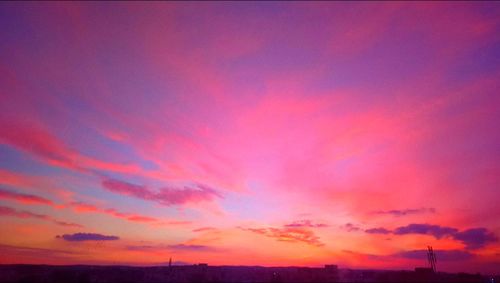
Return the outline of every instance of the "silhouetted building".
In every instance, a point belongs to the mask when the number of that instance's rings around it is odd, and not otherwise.
[[[338,266],[336,265],[325,265],[324,270],[325,271],[324,280],[330,282],[334,282],[338,281]]]
[[[432,274],[434,272],[432,268],[428,267],[416,267],[415,270],[416,273],[419,274]]]
[[[338,272],[338,266],[336,265],[325,265],[325,270],[329,272]]]
[[[335,265],[326,265],[322,267],[271,267],[249,266],[210,266],[202,262],[202,264],[143,267],[129,266],[57,266],[41,265],[0,265],[0,282],[81,282],[140,282],[144,283],[159,282],[182,282],[186,283],[193,282],[288,282],[292,283],[317,282],[383,282],[396,283],[403,282],[412,283],[423,282],[462,283],[491,283],[499,278],[486,277],[476,274],[459,273],[455,274],[442,272],[434,273],[430,267],[417,268],[413,271],[405,270],[394,271],[386,270],[370,270],[340,269]]]

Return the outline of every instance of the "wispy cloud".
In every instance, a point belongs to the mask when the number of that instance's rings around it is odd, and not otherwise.
[[[55,218],[51,216],[43,214],[39,214],[24,210],[20,211],[17,210],[9,207],[1,206],[0,207],[0,216],[8,216],[20,218],[30,218],[43,220],[52,222],[58,225],[62,226],[71,227],[82,228],[83,226],[79,224],[62,221]]]
[[[102,208],[95,205],[79,201],[75,201],[68,204],[69,207],[73,208],[74,211],[78,213],[97,213],[102,214],[132,222],[150,224],[154,226],[173,225],[179,225],[190,224],[190,221],[166,220],[155,217],[140,214],[123,212],[112,208]]]
[[[322,223],[314,223],[313,221],[309,220],[299,220],[288,224],[283,225],[286,227],[297,228],[303,227],[316,228],[320,228],[329,227],[329,225]]]
[[[458,250],[434,250],[436,257],[439,261],[455,261],[468,260],[476,256],[468,251]],[[395,256],[411,259],[421,260],[427,258],[428,250],[413,250],[409,251],[405,251],[395,254]]]
[[[281,228],[272,228],[274,227],[266,228],[244,228],[240,227],[240,229],[273,238],[279,241],[287,242],[300,243],[300,242],[319,247],[324,245],[320,240],[320,239],[313,231],[301,228],[293,228],[289,227]]]
[[[388,234],[393,233],[389,230],[381,227],[377,228],[373,228],[365,230],[366,233],[373,234]]]
[[[386,215],[390,215],[398,217],[412,215],[421,214],[432,213],[430,214],[436,213],[436,209],[434,208],[427,208],[423,207],[425,208],[408,209],[396,210],[388,210],[376,211],[372,212],[373,214]]]
[[[0,137],[0,143],[7,144],[36,157],[50,165],[80,171],[103,170],[124,173],[138,173],[140,168],[134,165],[113,163],[99,160],[84,155],[66,145],[64,142],[38,124],[16,121],[0,120],[0,130],[3,134]]]
[[[146,216],[142,215],[123,213],[111,208],[100,208],[96,206],[87,203],[81,202],[73,202],[69,204],[75,211],[80,212],[93,212],[106,214],[114,217],[124,219],[129,221],[138,222],[159,222],[160,220],[153,217]]]
[[[8,257],[29,257],[35,259],[45,259],[45,264],[49,260],[59,259],[63,260],[63,262],[76,255],[77,256],[82,253],[76,251],[70,250],[65,250],[35,247],[17,246],[0,244],[0,251],[3,256]]]
[[[214,189],[202,184],[187,185],[181,188],[167,187],[160,188],[157,192],[146,187],[114,179],[106,179],[102,181],[103,187],[109,191],[116,193],[150,201],[154,201],[166,206],[179,205],[191,202],[196,203],[202,201],[210,201],[216,198],[222,198],[221,194]]]
[[[48,205],[52,206],[56,204],[55,203],[48,199],[39,196],[28,194],[24,194],[11,191],[0,188],[0,199],[4,199],[13,200],[26,204],[37,204]]]
[[[355,232],[363,230],[359,227],[351,223],[347,223],[340,227],[348,231],[349,232]]]
[[[195,232],[199,232],[212,231],[216,231],[217,229],[213,227],[201,227],[199,228],[194,229],[191,231]]]
[[[127,250],[136,251],[153,252],[166,251],[164,250],[175,251],[211,251],[215,250],[213,247],[205,245],[187,244],[180,244],[164,245],[158,244],[160,245],[130,245],[126,247]]]
[[[190,251],[211,250],[212,248],[208,246],[204,245],[183,244],[182,244],[175,244],[177,245],[172,245],[166,246],[170,249],[175,250],[186,250]]]

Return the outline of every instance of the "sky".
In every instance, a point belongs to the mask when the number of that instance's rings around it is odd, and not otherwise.
[[[500,264],[500,130],[500,5],[496,2],[189,2],[23,3],[2,2],[0,12],[0,263],[162,265],[172,259],[174,264],[206,263],[213,265],[316,266],[335,263],[344,268],[409,269],[427,265],[426,248],[431,245],[436,252],[438,271],[498,273]]]

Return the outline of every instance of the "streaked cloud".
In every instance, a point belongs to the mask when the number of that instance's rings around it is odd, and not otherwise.
[[[116,209],[110,208],[100,208],[96,206],[87,203],[81,202],[73,202],[69,204],[75,211],[82,213],[88,212],[101,213],[109,215],[114,217],[123,219],[134,222],[143,222],[147,223],[156,222],[160,222],[160,220],[156,218],[142,215],[125,213],[117,211]]]
[[[286,227],[295,228],[307,227],[310,228],[321,228],[328,227],[330,226],[324,223],[314,223],[313,221],[309,220],[298,220],[288,224],[283,225]]]
[[[175,250],[182,250],[195,251],[205,250],[209,250],[213,249],[209,247],[204,245],[199,245],[181,244],[175,244],[177,245],[172,245],[166,246],[170,249]]]
[[[55,223],[56,224],[61,226],[79,228],[83,228],[83,226],[79,224],[70,222],[62,221],[51,216],[43,214],[39,214],[24,210],[18,210],[8,207],[4,206],[0,206],[0,216],[7,216],[27,219],[30,218],[34,219],[38,219]]]
[[[5,190],[1,188],[0,189],[0,199],[4,199],[13,200],[26,204],[38,204],[54,206],[55,204],[54,202],[46,198],[41,197],[35,195],[18,193],[13,191]]]
[[[191,231],[196,232],[201,232],[212,231],[216,231],[217,229],[213,227],[201,227],[199,228],[194,229]]]
[[[0,142],[7,144],[27,153],[31,154],[50,165],[76,170],[102,170],[126,173],[137,173],[139,169],[136,165],[118,164],[108,162],[85,156],[67,146],[59,139],[43,128],[39,124],[14,121],[10,121],[0,120],[0,131],[4,133],[0,138]]]
[[[472,259],[475,255],[468,251],[458,250],[434,250],[436,257],[441,261],[460,261]],[[398,256],[405,258],[419,260],[426,259],[428,251],[426,250],[412,250],[410,251],[405,251],[395,254]]]
[[[320,238],[311,230],[306,229],[302,228],[293,228],[289,227],[281,228],[275,228],[272,227],[268,228],[240,228],[240,229],[262,235],[267,237],[277,239],[275,240],[283,242],[300,243],[305,243],[309,245],[320,247],[324,245],[320,240]]]
[[[172,205],[179,205],[191,202],[196,203],[202,201],[211,201],[217,198],[222,198],[221,194],[214,189],[202,184],[186,185],[180,188],[170,187],[163,187],[156,191],[150,189],[144,186],[141,186],[126,182],[114,179],[107,179],[102,181],[102,186],[106,189],[112,192],[137,198],[145,200],[157,202],[163,205],[169,206]]]
[[[354,232],[361,231],[362,229],[356,225],[355,225],[351,223],[347,223],[340,227],[348,231],[349,232]]]
[[[12,260],[31,260],[32,263],[38,260],[40,264],[56,263],[60,263],[67,262],[73,259],[73,258],[81,256],[83,254],[81,252],[77,251],[62,249],[45,248],[26,246],[10,245],[0,244],[0,251],[5,258],[9,258]],[[2,261],[3,264],[5,261]]]
[[[365,232],[371,234],[387,234],[391,233],[391,231],[387,229],[380,227],[381,228],[376,228],[366,229]]]
[[[126,247],[127,250],[136,251],[153,252],[166,251],[164,250],[173,251],[212,251],[217,250],[214,248],[206,245],[186,244],[179,244],[165,245],[162,244],[158,245],[130,245]]]
[[[375,214],[386,215],[390,215],[397,216],[397,217],[410,215],[423,214],[429,213],[431,214],[436,213],[436,209],[434,208],[419,208],[415,209],[411,209],[393,210],[386,210],[376,211],[372,212]]]

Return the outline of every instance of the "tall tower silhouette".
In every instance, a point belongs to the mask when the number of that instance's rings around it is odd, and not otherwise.
[[[435,254],[433,250],[432,246],[428,246],[428,250],[427,254],[428,258],[428,261],[433,272],[436,272],[436,259]]]

